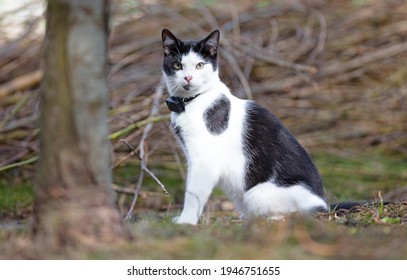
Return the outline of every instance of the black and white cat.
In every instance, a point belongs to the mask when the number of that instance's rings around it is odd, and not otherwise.
[[[218,30],[214,31],[205,39],[197,41],[181,41],[165,28],[161,33],[164,51],[163,66],[163,75],[170,97],[166,102],[172,112],[171,117],[172,126],[181,143],[187,159],[188,169],[184,207],[182,213],[173,220],[177,223],[197,224],[206,203],[214,187],[219,185],[234,203],[242,218],[261,217],[280,219],[286,215],[295,212],[306,214],[319,210],[328,209],[320,176],[310,157],[305,150],[275,115],[252,101],[239,99],[231,94],[230,90],[219,78],[218,72],[217,53],[220,35]]]

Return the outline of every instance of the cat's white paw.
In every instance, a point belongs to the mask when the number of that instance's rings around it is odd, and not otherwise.
[[[172,221],[173,223],[177,224],[180,222],[178,222],[180,218],[180,216],[177,216],[173,218]]]
[[[284,221],[286,220],[286,216],[279,214],[275,215],[272,215],[267,217],[267,221],[271,222],[276,221]]]
[[[174,217],[172,221],[174,222],[172,223],[179,224],[187,224],[196,225],[197,223],[198,222],[187,219],[180,217],[182,216],[176,216],[178,217]]]

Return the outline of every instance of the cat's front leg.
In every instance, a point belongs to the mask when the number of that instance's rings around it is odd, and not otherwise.
[[[187,185],[185,195],[184,206],[183,210],[179,216],[174,218],[173,221],[178,224],[197,224],[206,203],[218,179],[214,175],[204,171],[206,169],[202,168],[194,167],[189,169],[188,174]]]

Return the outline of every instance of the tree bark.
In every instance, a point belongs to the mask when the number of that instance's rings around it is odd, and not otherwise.
[[[109,92],[106,77],[106,62],[109,6],[107,0],[49,0],[47,8],[47,24],[44,51],[44,76],[41,86],[40,155],[35,190],[35,221],[34,230],[36,241],[55,247],[66,245],[81,245],[96,246],[101,243],[110,243],[124,240],[126,233],[118,211],[115,206],[113,195],[110,162],[110,144],[108,140],[107,120]]]

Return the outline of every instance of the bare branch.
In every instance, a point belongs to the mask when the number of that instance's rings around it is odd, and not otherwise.
[[[132,203],[126,216],[125,220],[129,221],[130,220],[139,195],[144,177],[144,172],[147,172],[153,179],[157,181],[166,194],[168,193],[164,186],[158,179],[147,167],[146,149],[145,144],[149,134],[152,129],[154,124],[153,122],[149,122],[144,129],[139,145],[139,156],[138,156],[141,161],[141,170],[139,178],[137,183],[136,192],[134,195]],[[164,91],[164,84],[162,80],[156,89],[154,96],[153,103],[150,113],[149,119],[153,119],[158,112],[158,108]],[[132,151],[135,149],[128,143],[124,140],[122,140]]]

